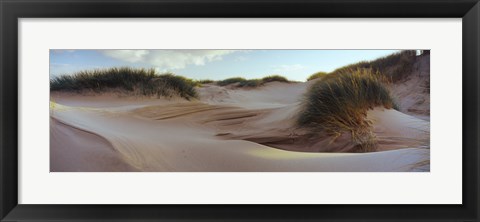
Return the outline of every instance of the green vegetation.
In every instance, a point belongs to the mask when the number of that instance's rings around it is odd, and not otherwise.
[[[222,86],[230,85],[231,84],[238,83],[244,81],[246,81],[246,79],[241,77],[232,77],[234,78],[230,78],[223,80],[217,82],[217,85]]]
[[[377,72],[381,75],[394,82],[404,79],[407,76],[412,73],[414,64],[416,60],[416,52],[413,50],[406,50],[396,53],[371,61],[364,61],[342,67],[335,70],[328,75],[339,74],[347,72],[347,73],[351,70],[364,69],[368,69],[373,72]]]
[[[241,87],[258,87],[264,84],[264,82],[262,80],[258,79],[248,79],[250,80],[246,80],[239,82],[240,83],[236,86]]]
[[[279,75],[270,75],[272,76],[268,76],[261,79],[247,79],[240,77],[236,77],[230,78],[223,80],[217,82],[217,85],[222,86],[224,86],[232,84],[237,84],[236,87],[258,87],[264,85],[265,83],[277,81],[280,82],[290,83],[291,81],[284,77]]]
[[[413,50],[405,50],[400,52],[396,53],[371,61],[363,61],[338,68],[332,72],[328,73],[324,72],[318,72],[313,74],[307,78],[307,82],[308,81],[321,78],[323,81],[327,78],[331,78],[344,73],[349,73],[353,70],[368,70],[375,74],[379,75],[379,77],[388,79],[389,81],[394,82],[402,80],[406,77],[413,72],[414,66],[416,59],[416,52]]]
[[[205,79],[201,80],[195,80],[196,83],[203,84],[210,84],[216,82],[213,80],[208,79]]]
[[[274,82],[274,81],[287,83],[291,82],[286,78],[285,77],[278,75],[269,75],[271,76],[267,76],[261,79],[262,84],[263,83]]]
[[[325,77],[325,76],[329,74],[325,72],[317,72],[313,74],[307,78],[307,81],[310,81],[316,79]]]
[[[82,71],[72,75],[64,75],[56,77],[50,80],[50,91],[73,91],[92,90],[98,92],[106,91],[110,89],[119,89],[136,94],[147,96],[167,97],[178,96],[188,99],[197,98],[197,93],[194,88],[197,84],[193,80],[171,74],[170,73],[159,75],[152,69],[138,69],[124,67],[120,68],[114,68]]]
[[[325,132],[331,136],[337,137],[345,133],[350,133],[354,147],[354,152],[365,152],[374,151],[375,147],[375,138],[371,132],[370,124],[366,119],[367,111],[378,106],[382,106],[388,109],[397,107],[388,90],[381,79],[370,70],[358,69],[358,70],[335,75],[335,77],[326,78],[321,81],[316,81],[309,89],[306,94],[302,105],[302,109],[297,120],[298,126],[310,128],[316,132]]]

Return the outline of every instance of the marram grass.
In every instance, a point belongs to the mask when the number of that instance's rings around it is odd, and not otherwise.
[[[368,70],[377,74],[383,78],[387,79],[392,82],[395,82],[403,80],[413,72],[415,63],[417,58],[415,50],[404,50],[399,52],[370,61],[362,61],[335,69],[335,70],[329,73],[323,72],[318,72],[313,74],[307,78],[307,81],[318,79],[325,80],[323,79],[334,77],[344,73],[348,73],[352,70]]]
[[[322,71],[318,72],[317,72],[313,74],[307,78],[307,81],[310,81],[316,79],[322,78],[326,76],[327,75],[329,74],[325,72],[320,72]]]
[[[287,78],[280,75],[272,75],[264,77],[261,80],[262,83],[275,82],[273,81],[282,82],[288,83],[292,82],[287,79]]]
[[[359,69],[350,71],[317,81],[310,87],[305,95],[297,121],[298,126],[310,128],[312,132],[324,132],[335,138],[345,133],[350,133],[355,152],[366,152],[375,151],[376,144],[374,135],[371,131],[370,123],[366,119],[367,111],[376,107],[384,107],[388,109],[394,108],[398,108],[390,94],[383,80],[369,70],[363,70]]]
[[[397,53],[392,54],[372,61],[364,61],[342,67],[339,68],[328,74],[331,75],[340,74],[351,70],[362,69],[368,69],[373,72],[377,72],[381,75],[390,80],[394,82],[402,80],[406,77],[412,73],[416,59],[416,54],[415,50],[404,50]]]
[[[222,86],[224,86],[232,84],[241,82],[246,81],[246,79],[241,77],[231,77],[233,78],[228,78],[224,80],[219,81],[218,80],[217,85]]]
[[[225,86],[233,84],[236,84],[236,87],[248,87],[252,88],[262,86],[267,83],[272,82],[279,82],[290,83],[291,81],[284,77],[279,75],[271,75],[269,76],[264,77],[261,79],[247,79],[240,77],[236,77],[230,78],[223,80],[217,82],[216,84],[220,86]]]
[[[113,89],[119,89],[134,94],[138,94],[146,96],[169,97],[178,96],[188,99],[197,98],[198,96],[195,87],[198,83],[190,79],[184,77],[171,74],[165,74],[159,75],[152,69],[138,69],[126,67],[116,68],[102,69],[83,71],[70,75],[63,75],[55,77],[50,80],[50,91],[74,91],[91,90],[97,92],[101,92]]]

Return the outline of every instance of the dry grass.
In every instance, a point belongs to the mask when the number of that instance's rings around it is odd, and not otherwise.
[[[342,67],[335,70],[328,75],[339,74],[347,72],[351,70],[363,69],[367,69],[377,73],[394,82],[402,80],[406,77],[412,73],[414,64],[416,60],[416,52],[413,50],[405,50],[400,52],[390,55],[371,61],[364,61]]]
[[[307,81],[310,81],[316,79],[322,78],[326,76],[327,75],[329,74],[326,72],[317,72],[313,74],[307,78]]]
[[[246,79],[241,77],[231,77],[233,78],[224,79],[226,80],[217,81],[217,85],[222,86],[230,85],[231,84],[238,83],[244,81],[246,81]]]
[[[253,88],[261,86],[269,82],[279,82],[290,83],[291,81],[284,77],[279,75],[271,75],[265,77],[261,79],[247,79],[240,77],[236,77],[230,78],[223,80],[217,82],[216,84],[220,86],[228,86],[226,85],[236,84],[236,87],[248,87]]]
[[[56,77],[50,80],[50,91],[75,91],[92,90],[96,92],[103,92],[112,89],[119,89],[128,92],[133,95],[139,94],[146,96],[168,97],[179,96],[188,99],[197,98],[197,93],[194,87],[198,84],[192,80],[181,76],[177,76],[169,73],[160,75],[156,73],[153,69],[137,69],[125,67],[117,68],[102,69],[83,71],[70,75],[64,75]]]
[[[305,95],[301,111],[298,117],[297,122],[299,126],[310,128],[312,132],[323,132],[335,138],[345,133],[350,133],[354,147],[353,152],[366,152],[375,151],[376,147],[376,142],[375,137],[371,131],[370,123],[366,119],[367,111],[375,107],[382,106],[388,109],[397,108],[395,103],[383,81],[374,73],[369,70],[361,69],[334,75],[316,82],[312,85]]]
[[[292,82],[290,81],[286,78],[282,76],[278,75],[269,75],[271,76],[267,76],[261,79],[261,80],[262,83],[275,82],[273,81],[280,82],[288,83]]]
[[[195,80],[196,83],[203,84],[211,84],[215,82],[214,80],[208,79],[204,79],[200,80]]]

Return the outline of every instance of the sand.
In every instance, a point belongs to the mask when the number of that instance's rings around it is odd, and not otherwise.
[[[430,112],[430,55],[423,55],[415,62],[412,73],[405,79],[394,84],[390,86],[391,93],[397,100],[402,112],[425,120],[429,120]]]
[[[123,160],[121,156],[115,151],[109,141],[100,136],[93,133],[64,124],[51,118],[50,125],[50,139],[54,145],[51,146],[50,159],[50,171],[55,172],[72,172],[76,171],[83,172],[108,171],[120,171],[122,172],[135,171],[137,170]]]
[[[311,83],[285,83],[273,82],[255,89],[238,89],[207,84],[198,89],[201,98],[196,101],[188,101],[180,99],[159,99],[128,97],[120,97],[114,94],[90,95],[83,95],[64,93],[51,93],[51,171],[110,171],[232,172],[311,172],[429,171],[429,122],[417,117],[393,110],[378,108],[369,111],[367,117],[372,123],[374,132],[379,144],[379,152],[359,153],[325,152],[322,147],[331,146],[332,141],[318,141],[313,142],[303,140],[304,129],[299,129],[294,123],[303,93]],[[345,140],[334,141],[340,148]]]

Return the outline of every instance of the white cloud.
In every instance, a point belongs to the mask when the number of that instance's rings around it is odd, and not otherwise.
[[[246,61],[247,59],[247,57],[243,56],[237,56],[235,59],[235,61]]]
[[[300,64],[294,64],[292,65],[283,65],[275,66],[274,68],[274,72],[281,72],[279,73],[286,72],[292,72],[301,70],[306,68],[306,67]]]
[[[233,53],[238,50],[101,50],[102,53],[107,56],[124,61],[132,63],[145,63],[154,67],[158,70],[182,69],[189,65],[195,65],[200,66],[213,61],[222,60],[223,56]]]
[[[150,52],[147,50],[102,50],[102,53],[107,56],[124,61],[133,63],[143,61],[147,57]]]

